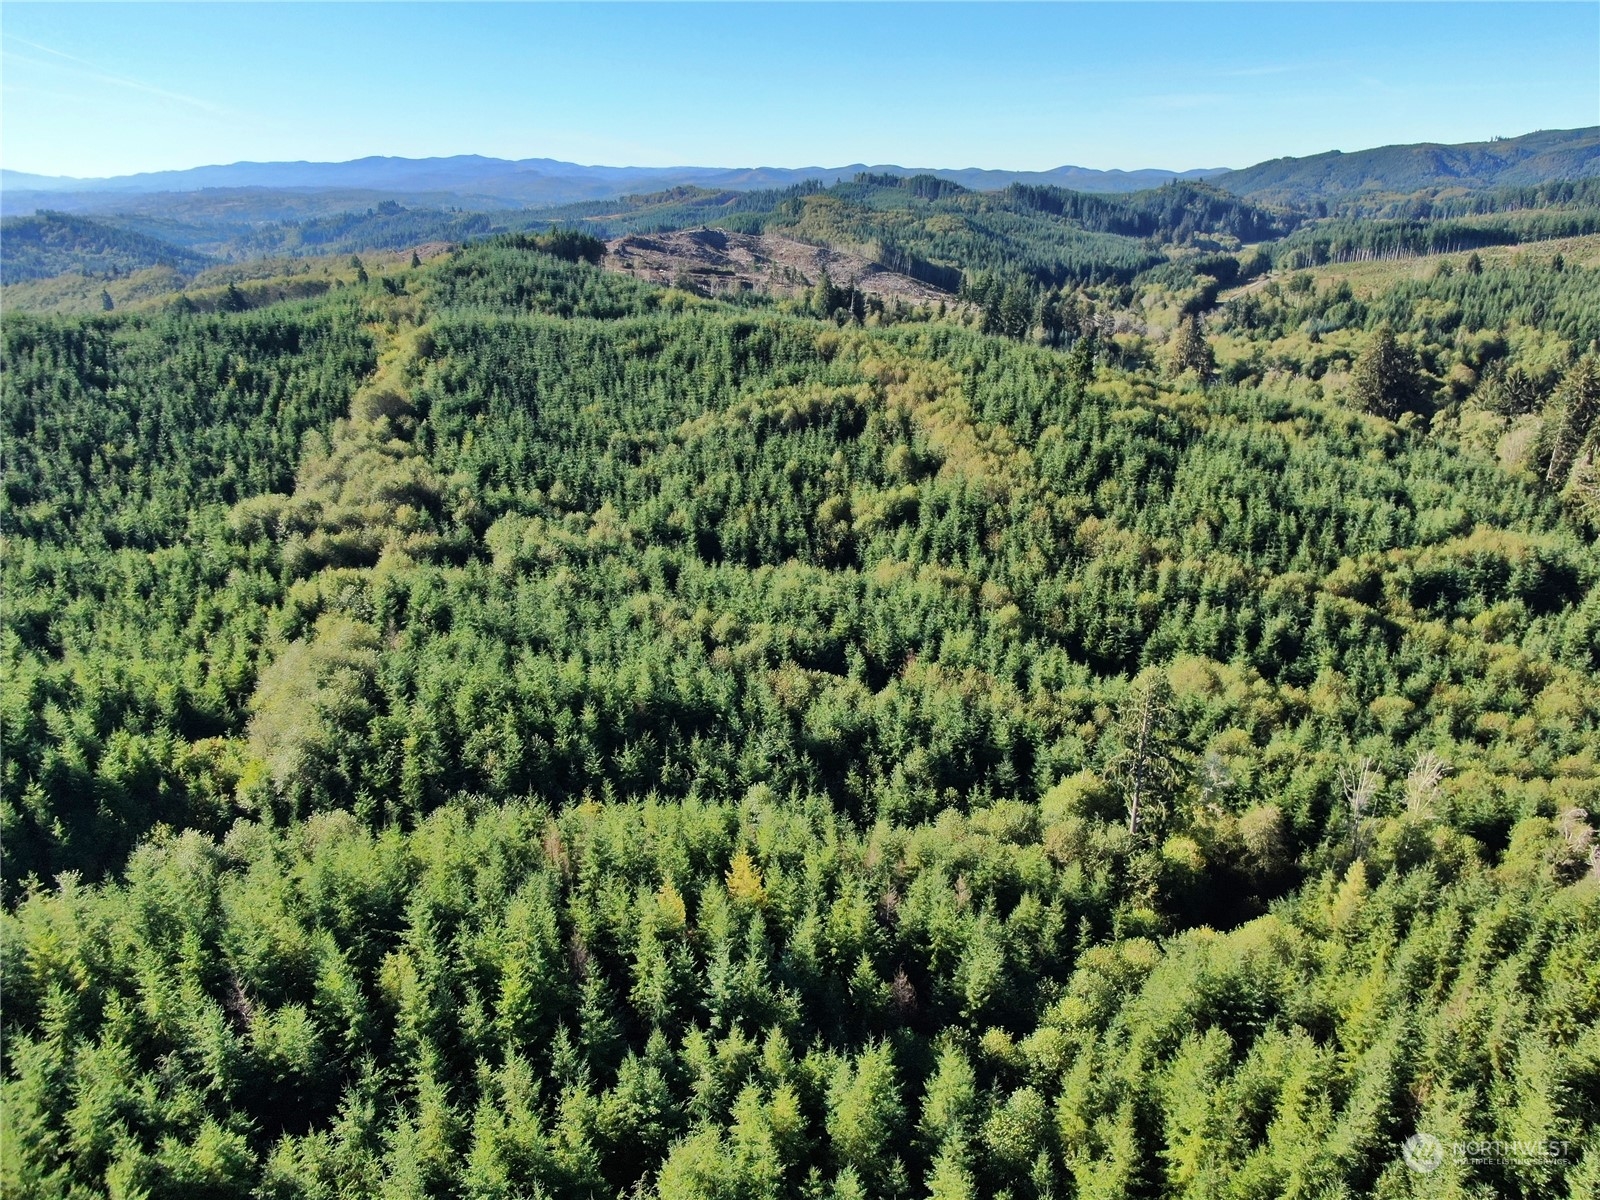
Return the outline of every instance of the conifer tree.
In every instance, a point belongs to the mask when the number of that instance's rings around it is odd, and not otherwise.
[[[1355,406],[1390,420],[1421,405],[1423,394],[1423,384],[1415,353],[1411,348],[1398,341],[1389,325],[1382,325],[1371,336],[1351,372],[1350,395]]]
[[[1546,473],[1546,483],[1558,486],[1565,481],[1578,457],[1600,422],[1600,357],[1592,351],[1582,356],[1564,376],[1556,397],[1558,406],[1554,418],[1554,428]]]
[[[1179,375],[1192,370],[1203,384],[1210,382],[1215,373],[1215,360],[1213,352],[1204,335],[1199,315],[1190,314],[1181,319],[1173,335],[1169,363],[1172,374]]]
[[[997,317],[997,331],[1009,337],[1020,340],[1027,337],[1033,314],[1033,306],[1027,283],[1020,277],[1015,277],[1005,285],[1001,294],[999,310]]]

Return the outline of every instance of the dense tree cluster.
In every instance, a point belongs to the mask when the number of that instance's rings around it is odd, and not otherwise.
[[[1330,205],[1337,216],[1392,220],[1428,220],[1544,209],[1580,209],[1600,206],[1600,180],[1592,177],[1551,178],[1539,183],[1505,187],[1463,190],[1460,186],[1426,188],[1403,196],[1367,193],[1339,198]]]
[[[1276,240],[1293,230],[1303,218],[1298,214],[1284,209],[1267,210],[1209,184],[1177,180],[1162,187],[1124,195],[1085,193],[1059,188],[1015,184],[998,194],[996,202],[1056,215],[1095,231],[1156,240],[1162,243],[1184,245],[1203,235],[1221,235],[1246,243]]]
[[[582,804],[559,815],[520,803],[472,813],[450,804],[408,830],[372,831],[341,811],[283,830],[241,823],[222,840],[162,834],[136,852],[115,889],[66,884],[20,905],[6,936],[10,1186],[27,1195],[63,1194],[72,1184],[159,1196],[583,1196],[646,1189],[658,1197],[1095,1195],[1286,1195],[1314,1189],[1412,1195],[1393,1145],[1414,1126],[1449,1140],[1555,1145],[1526,1164],[1448,1165],[1442,1183],[1527,1197],[1590,1193],[1596,1178],[1596,892],[1572,890],[1570,838],[1551,820],[1525,819],[1497,868],[1485,868],[1472,841],[1432,818],[1402,815],[1374,822],[1368,855],[1230,934],[1197,929],[1155,942],[1135,920],[1111,929],[1104,897],[1116,891],[1131,839],[1062,798],[1034,808],[1009,802],[914,829],[883,825],[864,833],[826,809],[762,794],[735,804]],[[1265,871],[1278,862],[1270,822],[1240,827]]]
[[[510,215],[488,212],[446,212],[435,209],[410,207],[387,200],[372,208],[284,222],[265,223],[251,229],[240,241],[240,250],[252,255],[287,254],[317,254],[403,248],[427,242],[455,242],[484,236],[523,223]]]
[[[1225,306],[1226,320],[1259,339],[1275,340],[1302,326],[1321,333],[1350,328],[1373,330],[1382,325],[1439,342],[1460,334],[1501,333],[1515,325],[1553,335],[1582,347],[1600,338],[1600,269],[1566,270],[1554,258],[1529,258],[1492,268],[1431,270],[1424,278],[1409,276],[1374,294],[1359,298],[1346,281],[1315,288],[1310,273],[1271,283],[1264,291],[1252,292]]]
[[[233,313],[5,319],[7,483],[3,708],[6,875],[3,1183],[18,1195],[859,1197],[1421,1195],[1588,1196],[1600,1182],[1600,850],[1600,548],[1561,488],[1476,451],[1453,426],[1395,422],[1301,387],[1195,386],[1096,364],[1102,332],[1080,293],[999,283],[1000,338],[942,321],[874,328],[785,311],[716,305],[593,268],[590,239],[508,237],[310,301]],[[1227,322],[1226,337],[1335,316],[1398,362],[1445,298],[1556,333],[1587,320],[1583,271],[1557,285],[1485,268],[1362,301],[1282,288]],[[1576,357],[1547,398],[1569,476],[1594,459],[1595,365]],[[1539,1142],[1549,1153],[1408,1172],[1398,1144],[1416,1130],[1451,1141]],[[1174,336],[1172,368],[1206,376],[1213,349],[1193,315]]]
[[[209,264],[207,256],[117,224],[71,214],[42,210],[30,216],[7,217],[0,229],[6,251],[0,266],[0,281],[9,284],[28,279],[41,279],[67,272],[110,277],[157,265],[193,272]]]
[[[1373,333],[1353,367],[1349,392],[1352,403],[1364,410],[1391,419],[1425,404],[1424,388],[1415,352],[1408,346],[1398,341],[1391,329],[1386,324]]]
[[[1328,263],[1400,258],[1465,251],[1469,249],[1582,236],[1600,232],[1600,206],[1585,209],[1521,212],[1492,221],[1443,219],[1382,221],[1347,219],[1320,222],[1274,244],[1271,252],[1276,265],[1292,270]]]
[[[1225,364],[1223,373],[1237,380],[1284,370],[1319,379],[1348,368],[1348,385],[1341,389],[1353,406],[1394,420],[1409,412],[1464,429],[1498,430],[1501,461],[1525,468],[1565,494],[1578,513],[1596,515],[1594,461],[1600,430],[1596,406],[1585,399],[1592,390],[1600,326],[1593,317],[1600,294],[1600,270],[1566,267],[1559,256],[1489,264],[1470,254],[1457,271],[1446,260],[1422,278],[1411,276],[1360,297],[1346,280],[1321,288],[1307,271],[1239,297],[1222,308],[1216,327],[1248,344],[1250,357]]]
[[[1185,315],[1180,321],[1174,333],[1169,351],[1169,365],[1172,372],[1179,375],[1190,371],[1203,383],[1209,382],[1215,373],[1216,366],[1214,353],[1206,339],[1200,319],[1193,315]]]

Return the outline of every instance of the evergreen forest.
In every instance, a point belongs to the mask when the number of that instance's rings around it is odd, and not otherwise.
[[[888,302],[825,275],[784,296],[656,286],[607,268],[593,210],[431,252],[348,259],[347,221],[322,220],[338,259],[320,275],[227,283],[77,315],[8,311],[0,325],[3,430],[0,1187],[7,1196],[731,1200],[1593,1197],[1600,1193],[1600,233],[1592,185],[1538,186],[1316,217],[1185,182],[1125,197],[872,176],[740,199],[725,226],[874,250],[878,262],[947,291],[938,305]],[[161,259],[156,246],[49,217],[120,270]],[[693,189],[635,204],[635,228],[712,195]],[[1410,1167],[1402,1146],[1421,1133],[1448,1150],[1432,1169]]]

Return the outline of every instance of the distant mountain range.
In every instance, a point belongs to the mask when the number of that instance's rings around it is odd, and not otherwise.
[[[920,168],[856,163],[838,167],[757,168],[588,166],[543,158],[508,160],[473,155],[420,159],[372,157],[337,163],[238,163],[97,179],[51,177],[0,169],[6,212],[22,212],[39,206],[78,211],[105,211],[143,205],[135,198],[220,190],[245,190],[302,193],[305,208],[325,209],[317,194],[338,192],[341,205],[393,198],[404,202],[487,210],[572,203],[687,185],[729,191],[782,187],[812,180],[828,184],[863,173],[936,175],[975,190],[994,190],[1015,183],[1052,185],[1085,192],[1132,192],[1175,180],[1208,180],[1241,196],[1290,203],[1368,192],[1412,192],[1426,188],[1485,187],[1600,175],[1600,126],[1458,145],[1418,144],[1272,160],[1238,170],[1214,168],[1179,171],[1153,169],[1126,171],[1064,166],[1046,171]]]
[[[1208,180],[1224,189],[1259,201],[1297,203],[1364,193],[1408,193],[1427,188],[1485,187],[1600,175],[1600,128],[1590,127],[1459,145],[1419,144],[1273,160],[1242,169],[1147,170],[1123,171],[1064,166],[1047,171],[917,168],[856,163],[837,167],[757,168],[588,166],[544,158],[509,160],[473,155],[420,159],[372,157],[337,163],[238,163],[97,179],[51,177],[0,169],[0,198],[6,213],[30,212],[39,207],[84,212],[172,210],[182,196],[205,191],[209,208],[236,193],[239,207],[257,214],[263,193],[273,193],[302,215],[374,205],[383,200],[484,211],[557,205],[690,186],[730,191],[785,187],[812,180],[829,184],[866,172],[904,175],[931,174],[974,190],[994,190],[1016,183],[1060,186],[1082,192],[1111,193],[1139,191],[1174,180]]]
[[[979,191],[1000,188],[1015,182],[1052,185],[1093,192],[1127,192],[1157,186],[1172,179],[1205,179],[1224,173],[1224,168],[1178,172],[1162,170],[1100,171],[1070,165],[1039,173],[976,169],[940,170],[856,163],[838,167],[756,168],[669,167],[665,168],[588,166],[549,159],[509,160],[463,155],[428,159],[373,157],[338,163],[242,163],[97,179],[40,176],[9,170],[0,171],[0,188],[9,193],[72,195],[89,202],[84,207],[101,208],[142,194],[191,192],[204,189],[353,190],[435,202],[442,196],[454,196],[463,206],[487,208],[558,204],[687,186],[738,191],[782,187],[813,180],[828,184],[863,173],[934,174]]]
[[[0,173],[0,278],[6,285],[74,272],[111,279],[156,266],[191,276],[210,264],[282,255],[345,253],[467,241],[499,232],[576,225],[605,238],[714,224],[751,235],[780,233],[823,244],[875,245],[901,273],[950,289],[962,269],[989,269],[992,246],[1027,243],[1043,256],[1033,265],[1053,278],[1091,267],[1125,275],[1149,267],[1148,237],[1177,242],[1223,234],[1246,243],[1269,242],[1314,225],[1323,217],[1441,217],[1529,208],[1582,208],[1591,216],[1488,232],[1474,228],[1475,245],[1554,236],[1600,217],[1591,192],[1600,176],[1600,127],[1457,145],[1411,145],[1274,160],[1241,170],[1098,172],[1070,166],[1040,173],[987,170],[925,171],[857,164],[834,168],[597,168],[543,159],[514,162],[477,156],[429,159],[369,158],[343,163],[242,163],[97,180],[47,178],[10,171]],[[799,183],[827,186],[843,205],[824,218],[782,206]],[[1578,197],[1522,196],[1533,183],[1581,191]],[[931,204],[956,225],[936,232],[919,224]],[[1044,186],[997,194],[1013,183]],[[1004,231],[989,224],[1001,212]]]

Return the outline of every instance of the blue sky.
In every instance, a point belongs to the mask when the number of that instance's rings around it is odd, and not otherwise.
[[[1270,157],[1420,140],[1459,141],[1600,123],[1600,4],[1349,4],[623,4],[46,4],[5,2],[0,162],[15,170],[88,176],[236,161],[473,153],[636,165],[840,165],[851,162],[1042,169],[1068,163],[1099,168],[1241,166]]]

